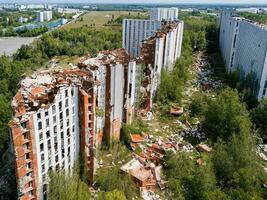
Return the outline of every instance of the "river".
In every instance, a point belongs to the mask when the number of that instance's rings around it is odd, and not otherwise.
[[[28,45],[32,43],[37,37],[0,37],[0,56],[4,55],[8,55],[9,56],[13,54],[24,44],[24,45]]]

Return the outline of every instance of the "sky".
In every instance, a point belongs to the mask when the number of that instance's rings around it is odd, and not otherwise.
[[[159,3],[164,4],[162,3],[169,4],[167,3],[173,4],[178,3],[176,4],[182,3],[191,4],[189,3],[200,4],[267,4],[267,0],[99,0],[50,0],[4,0],[0,0],[0,3],[50,3],[142,3],[140,4],[149,3]]]

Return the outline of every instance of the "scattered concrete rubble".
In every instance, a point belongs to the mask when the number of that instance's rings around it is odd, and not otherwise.
[[[183,107],[179,107],[174,105],[172,107],[171,105],[170,112],[172,115],[177,115],[175,116],[179,115],[178,116],[182,115],[184,111]]]
[[[172,151],[173,153],[186,152],[186,153],[199,152],[212,153],[212,148],[203,143],[207,139],[198,120],[196,122],[192,123],[186,120],[176,119],[173,121],[173,125],[163,125],[162,127],[152,126],[154,117],[152,113],[144,109],[138,112],[138,116],[145,121],[149,121],[148,125],[154,129],[150,129],[157,135],[143,133],[135,135],[131,135],[131,146],[133,151],[132,156],[132,160],[122,166],[121,170],[130,174],[139,184],[142,198],[146,200],[159,200],[163,198],[155,194],[156,187],[158,184],[159,189],[164,190],[166,186],[166,182],[161,177],[162,166],[164,165],[164,159],[167,151]],[[193,67],[197,70],[198,78],[192,82],[193,87],[185,88],[184,94],[189,97],[201,88],[204,90],[212,90],[221,87],[222,82],[213,80],[209,77],[213,72],[211,69],[206,57],[200,54],[196,64]],[[170,113],[176,117],[188,112],[183,106],[188,104],[188,101],[181,103],[182,106],[172,105],[170,108]],[[191,156],[194,154],[188,154],[190,158],[195,160],[196,165],[205,165],[205,162],[200,153],[197,157]],[[191,138],[191,137],[196,138],[200,143],[195,147],[184,139]],[[176,128],[178,124],[178,130],[172,130],[170,126],[174,125]],[[167,132],[167,136],[161,135],[161,131]]]
[[[141,118],[142,120],[146,121],[150,121],[154,119],[153,113],[151,111],[147,111],[147,109],[142,109],[144,110],[140,110],[137,114],[137,116]]]
[[[161,200],[160,196],[155,194],[156,193],[154,193],[150,191],[145,190],[141,190],[141,195],[144,200]]]
[[[260,158],[261,159],[264,161],[267,161],[267,154],[266,156],[267,152],[267,145],[258,145],[257,148],[256,152],[257,154]]]
[[[203,131],[202,130],[201,126],[199,126],[195,129],[191,129],[191,128],[183,130],[182,132],[181,130],[180,136],[184,138],[193,137],[194,137],[202,141],[206,140],[206,137]]]
[[[197,150],[202,151],[200,152],[205,152],[209,153],[212,152],[212,148],[205,144],[201,143],[202,144],[199,144],[196,146]]]

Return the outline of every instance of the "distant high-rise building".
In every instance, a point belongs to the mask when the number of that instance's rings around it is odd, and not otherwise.
[[[38,11],[37,14],[37,21],[40,22],[49,21],[53,18],[52,13],[52,11]]]
[[[253,83],[256,87],[254,92],[255,97],[259,100],[262,98],[267,96],[267,45],[267,28],[265,25],[261,25],[255,22],[253,22],[237,16],[233,11],[229,10],[223,10],[220,15],[220,47],[222,56],[226,66],[228,72],[239,70],[244,79],[244,77],[249,74],[252,74],[257,82]]]
[[[173,21],[178,19],[178,17],[179,9],[174,7],[172,8],[152,8],[149,12],[150,16],[150,20],[159,20],[157,21],[168,20]]]
[[[27,7],[27,9],[44,9],[45,8],[44,4],[28,4]]]
[[[259,12],[259,8],[254,8],[250,7],[252,8],[237,8],[236,11],[239,12],[244,12],[255,13],[255,14]]]

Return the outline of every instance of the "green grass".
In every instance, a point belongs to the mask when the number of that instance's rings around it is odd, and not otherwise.
[[[104,26],[106,23],[114,17],[114,19],[122,15],[129,15],[129,13],[132,15],[137,15],[138,12],[118,11],[91,11],[93,12],[89,12],[81,16],[74,22],[72,22],[62,27],[67,30],[73,28],[77,28],[81,27],[85,25],[92,26],[90,25],[95,25],[94,27],[98,30],[102,31],[105,30],[112,30],[120,28],[117,26]],[[82,18],[84,20],[79,20]]]

